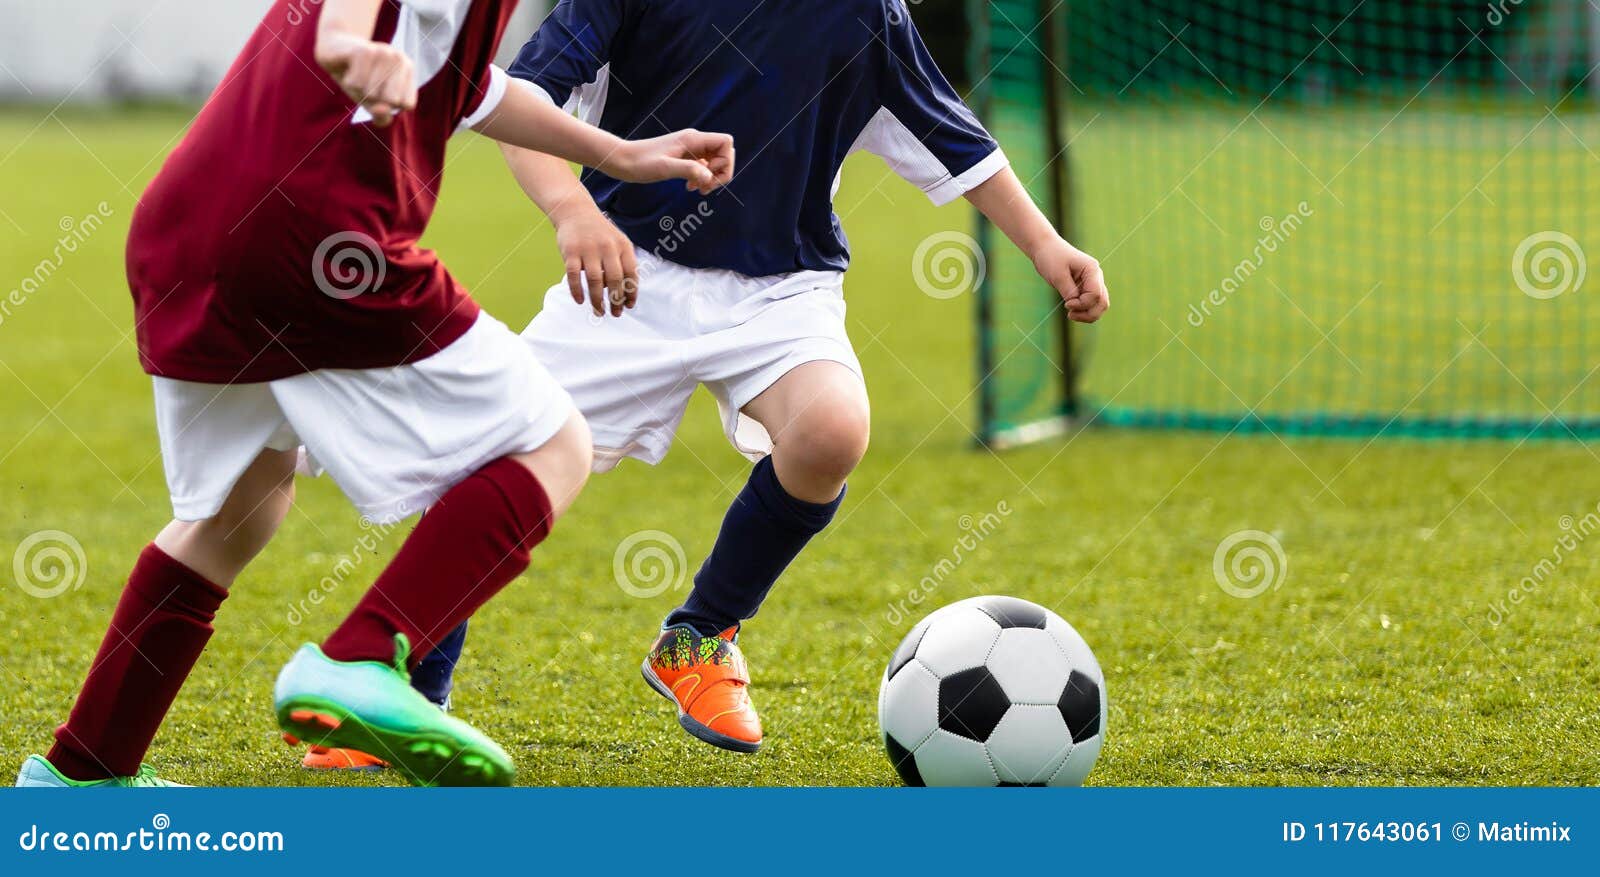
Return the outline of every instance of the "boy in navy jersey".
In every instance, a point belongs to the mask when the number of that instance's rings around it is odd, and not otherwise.
[[[1110,304],[1096,260],[1065,242],[1024,191],[1003,153],[933,64],[901,0],[561,0],[508,71],[593,124],[623,136],[651,136],[683,125],[731,132],[740,148],[740,171],[728,186],[709,198],[670,185],[630,183],[591,169],[578,180],[560,160],[509,147],[507,159],[522,188],[555,222],[568,273],[523,336],[584,413],[594,434],[597,471],[630,456],[654,464],[666,453],[693,389],[704,384],[717,397],[730,442],[756,462],[748,483],[733,504],[683,606],[669,615],[641,668],[649,685],[676,705],[681,726],[705,742],[734,751],[755,752],[763,737],[736,635],[807,541],[828,525],[844,498],[845,483],[868,445],[869,409],[861,368],[845,331],[842,286],[850,250],[831,205],[844,159],[860,149],[876,154],[940,205],[964,196],[1032,259],[1041,276],[1057,289],[1072,320],[1095,323]],[[630,287],[636,275],[647,282],[641,297],[606,295],[608,286]],[[455,653],[431,658],[448,667]]]
[[[79,697],[48,755],[25,759],[17,786],[54,787],[170,785],[141,763],[157,729],[212,633],[212,623],[235,578],[267,543],[288,512],[300,445],[372,520],[393,521],[429,509],[353,612],[321,645],[303,645],[278,675],[274,705],[284,733],[309,742],[376,752],[416,784],[508,784],[514,764],[493,740],[434,706],[407,681],[418,660],[527,567],[531,552],[581,489],[590,468],[591,440],[581,415],[520,338],[480,310],[432,252],[417,246],[436,204],[449,136],[466,127],[519,147],[547,150],[638,182],[680,178],[706,193],[732,176],[732,140],[691,130],[633,143],[576,121],[490,64],[516,0],[278,0],[143,196],[133,216],[126,252],[142,365],[153,377],[157,424],[175,518],[146,547],[132,570]]]

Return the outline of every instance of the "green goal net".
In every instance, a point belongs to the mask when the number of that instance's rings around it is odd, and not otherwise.
[[[1065,205],[1056,217],[1081,246],[1101,257],[1115,296],[1113,314],[1092,330],[1064,332],[1054,302],[1021,259],[980,225],[990,270],[978,297],[983,436],[1001,441],[1044,434],[1065,414],[1120,425],[1305,433],[1586,438],[1600,433],[1600,304],[1586,276],[1600,209],[1600,85],[1590,75],[1600,60],[1600,11],[1584,0],[1477,2],[1178,2],[1014,1],[973,3],[975,100],[1042,205]]]

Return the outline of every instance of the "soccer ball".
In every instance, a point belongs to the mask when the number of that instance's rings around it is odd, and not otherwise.
[[[905,783],[915,786],[1080,785],[1095,763],[1103,742],[1106,706],[1102,671],[1086,642],[1065,620],[1041,606],[1013,597],[991,596],[966,599],[939,609],[915,626],[898,647],[880,684],[879,719],[888,756]]]

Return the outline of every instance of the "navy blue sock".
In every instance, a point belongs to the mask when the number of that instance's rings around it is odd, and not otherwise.
[[[776,581],[813,536],[828,526],[843,501],[844,493],[828,504],[809,503],[792,497],[779,483],[770,455],[756,464],[749,480],[728,511],[712,551],[696,575],[693,589],[684,605],[667,617],[667,625],[688,623],[703,635],[713,635],[754,616]]]
[[[439,641],[434,649],[411,672],[411,683],[414,688],[435,704],[443,706],[447,701],[453,686],[453,674],[464,648],[468,622],[464,621]]]

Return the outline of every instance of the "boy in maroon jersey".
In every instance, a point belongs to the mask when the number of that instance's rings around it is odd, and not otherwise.
[[[508,784],[514,765],[493,741],[415,693],[405,672],[438,641],[526,568],[530,553],[581,489],[590,465],[591,441],[585,422],[522,340],[479,309],[433,254],[417,245],[437,200],[448,138],[461,127],[642,182],[681,178],[697,191],[711,191],[732,177],[732,139],[688,130],[632,143],[577,121],[490,64],[516,0],[278,0],[142,199],[133,220],[126,256],[143,367],[153,376],[160,439],[175,515],[135,564],[79,698],[48,756],[27,759],[16,782],[23,786],[163,785],[140,760],[212,632],[211,623],[233,581],[271,538],[291,503],[298,446],[331,475],[366,517],[387,522],[429,511],[348,618],[320,646],[304,645],[281,671],[274,694],[279,723],[290,738],[377,753],[417,784]],[[617,278],[606,292],[619,306],[632,295],[631,278]]]

